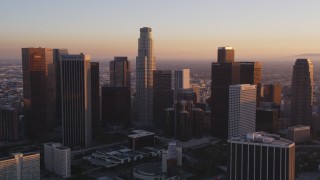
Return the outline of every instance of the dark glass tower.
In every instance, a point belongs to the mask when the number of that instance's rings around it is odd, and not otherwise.
[[[259,107],[260,107],[261,97],[261,89],[262,71],[262,66],[260,62],[240,62],[240,83],[243,84],[247,84],[256,85],[257,92],[256,95],[256,106]]]
[[[292,87],[292,96],[291,121],[291,125],[309,125],[311,124],[312,116],[313,94],[313,65],[311,60],[309,59],[297,59],[294,66],[293,65]]]
[[[131,77],[130,62],[129,62],[127,57],[114,57],[114,60],[110,62],[110,86],[113,87],[127,87],[131,88]]]
[[[92,135],[94,139],[95,137],[99,131],[100,127],[100,95],[99,68],[99,62],[91,62],[91,99],[92,117]]]
[[[53,50],[45,48],[22,48],[23,89],[24,107],[25,123],[26,135],[31,138],[39,138],[43,134],[48,132],[54,129],[56,123],[55,116],[56,95],[55,90],[56,90],[55,83],[55,70],[53,62]]]
[[[219,47],[218,50],[218,55],[217,62],[220,63],[230,63],[234,62],[234,49],[231,47]]]
[[[0,106],[0,141],[14,141],[19,140],[19,132],[18,119],[18,115],[16,109],[11,107],[2,106],[1,108]]]
[[[153,73],[154,84],[153,85],[154,92],[153,97],[153,113],[154,127],[160,129],[164,128],[165,119],[166,119],[165,109],[169,107],[172,107],[173,103],[173,91],[171,86],[172,84],[172,71],[170,70],[155,70]]]
[[[227,138],[228,134],[228,124],[229,102],[229,86],[231,85],[240,84],[240,63],[234,62],[230,63],[212,63],[212,69],[211,100],[211,132],[212,136],[216,136],[224,138]]]
[[[263,93],[263,101],[266,102],[272,102],[279,106],[281,105],[281,89],[282,89],[280,84],[270,84],[268,85],[264,85],[263,90],[264,88]]]

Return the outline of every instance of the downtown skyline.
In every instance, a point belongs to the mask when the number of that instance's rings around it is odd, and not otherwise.
[[[45,2],[35,0],[26,2],[17,2],[5,1],[0,4],[0,21],[2,25],[0,32],[0,61],[7,60],[20,60],[20,47],[64,47],[75,53],[89,53],[93,59],[111,59],[115,56],[126,56],[130,59],[135,59],[137,46],[135,30],[141,27],[152,27],[154,31],[154,39],[156,44],[154,53],[158,60],[216,60],[216,48],[222,46],[233,46],[237,51],[236,59],[262,60],[295,59],[294,55],[307,54],[304,58],[313,58],[310,54],[317,54],[318,50],[320,26],[317,24],[320,13],[316,10],[320,3],[316,1],[303,2],[299,1],[285,1],[279,2],[274,0],[265,2],[248,1],[244,2],[232,1],[225,2],[205,1],[198,3],[191,1],[167,1],[155,2],[141,1],[137,2],[129,1],[118,2],[114,1],[100,2],[69,1]]]

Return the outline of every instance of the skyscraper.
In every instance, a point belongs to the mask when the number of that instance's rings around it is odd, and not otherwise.
[[[153,126],[153,72],[156,68],[155,57],[153,57],[153,48],[152,31],[150,27],[145,27],[140,29],[140,36],[138,46],[138,55],[136,58],[136,95],[135,100],[138,126],[145,126],[149,127]]]
[[[175,99],[177,99],[177,93],[178,93],[180,89],[185,89],[190,88],[190,69],[180,69],[182,70],[178,70],[174,71],[174,91]]]
[[[270,84],[268,85],[264,85],[263,90],[264,88],[263,93],[263,101],[266,102],[273,102],[277,105],[280,106],[281,104],[281,85],[279,84]]]
[[[219,47],[218,50],[218,55],[217,62],[220,63],[230,63],[234,62],[234,49],[231,47]]]
[[[102,87],[102,123],[105,125],[126,126],[130,124],[130,120],[131,114],[130,112],[131,108],[131,96],[129,87]]]
[[[230,85],[229,92],[229,112],[228,119],[229,117],[228,124],[228,136],[229,138],[234,137],[238,137],[246,134],[249,133],[255,132],[256,124],[255,125],[256,111],[256,87],[255,85],[243,84],[240,84],[236,85]]]
[[[217,136],[225,138],[229,137],[228,136],[228,124],[229,102],[229,86],[241,83],[240,82],[240,63],[234,62],[232,63],[212,63],[212,69],[211,100],[211,132],[213,136]]]
[[[256,133],[251,133],[244,136],[229,139],[228,142],[229,146],[228,171],[228,179],[233,180],[245,179],[250,180],[268,180],[272,179],[283,180],[295,180],[295,144],[293,142],[279,137],[279,135],[265,133],[263,132],[254,132]]]
[[[240,62],[240,84],[247,84],[256,85],[256,91],[257,89],[256,98],[256,102],[257,100],[256,106],[259,107],[260,107],[261,97],[261,89],[262,71],[262,66],[260,62]]]
[[[28,137],[33,138],[40,137],[40,135],[48,132],[54,129],[56,123],[55,116],[56,93],[55,92],[55,70],[53,62],[53,50],[45,48],[22,48],[23,89],[24,107],[26,133]]]
[[[19,132],[18,119],[18,115],[16,109],[12,107],[0,106],[0,141],[14,141],[19,140]]]
[[[62,111],[61,102],[61,74],[60,69],[61,55],[66,54],[68,54],[68,50],[66,49],[53,49],[53,61],[55,68],[55,73],[56,93],[56,118],[59,124],[61,125],[61,109]]]
[[[62,105],[62,132],[63,140],[62,138],[63,145],[69,147],[73,149],[85,147],[89,146],[91,142],[91,117],[91,73],[90,56],[88,55],[81,54],[77,55],[62,55],[61,63],[61,67]]]
[[[311,60],[309,59],[297,59],[294,66],[293,65],[292,87],[292,96],[291,121],[291,125],[311,125],[312,116],[313,94],[313,65]]]
[[[154,124],[157,129],[160,129],[164,128],[164,124],[165,122],[166,116],[164,112],[166,108],[171,107],[172,107],[173,103],[173,91],[171,87],[172,77],[172,71],[170,70],[155,70],[153,74],[154,81],[153,90],[154,88],[153,101],[153,116]]]
[[[127,87],[131,88],[131,77],[130,62],[129,62],[127,57],[114,57],[114,61],[110,61],[110,86],[113,87]]]
[[[92,122],[92,136],[95,138],[100,128],[100,91],[99,72],[99,62],[91,62],[91,102],[92,114],[91,112],[92,118],[91,116]]]

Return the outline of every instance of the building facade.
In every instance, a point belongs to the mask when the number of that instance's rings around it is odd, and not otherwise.
[[[110,61],[110,86],[113,87],[127,87],[131,88],[131,73],[130,62],[129,62],[127,57],[114,57],[114,61]]]
[[[153,55],[153,48],[152,29],[148,27],[140,28],[140,36],[138,44],[138,55],[136,58],[136,91],[135,102],[137,118],[137,126],[143,126],[152,127],[153,125],[153,72],[156,68],[155,58]]]
[[[280,84],[270,84],[268,85],[264,85],[263,90],[263,101],[266,102],[272,102],[279,106],[281,105],[281,89],[282,89]]]
[[[22,60],[23,82],[24,113],[25,121],[26,133],[29,138],[36,138],[49,131],[53,130],[56,124],[55,113],[56,96],[55,89],[56,91],[55,82],[55,70],[53,62],[53,50],[46,48],[22,48]]]
[[[86,147],[90,145],[92,136],[91,115],[91,73],[90,56],[88,55],[81,54],[77,55],[62,55],[61,65],[61,69],[62,107],[62,139],[63,145],[71,148],[76,149]]]
[[[190,69],[180,69],[182,70],[178,70],[174,71],[174,91],[175,99],[177,99],[177,94],[180,89],[185,89],[190,88]]]
[[[90,63],[91,67],[91,109],[92,113],[91,111],[92,118],[91,116],[92,124],[92,136],[94,139],[99,132],[100,130],[101,121],[100,108],[100,90],[99,71],[99,62],[92,62]]]
[[[234,49],[231,47],[219,47],[218,49],[217,62],[220,63],[230,63],[234,62],[235,56]]]
[[[256,86],[254,85],[244,84],[241,84],[237,85],[230,85],[229,92],[229,110],[228,119],[229,117],[228,124],[228,136],[229,138],[234,137],[238,137],[246,134],[249,133],[255,132],[256,124],[255,125],[256,113]]]
[[[313,65],[311,60],[309,59],[297,59],[294,66],[293,65],[292,87],[291,111],[291,125],[311,125],[312,117],[313,94],[313,84],[314,86],[313,77]]]
[[[262,132],[257,132],[255,133],[251,133],[246,136],[234,138],[228,140],[229,145],[228,172],[228,179],[233,180],[239,180],[243,179],[254,180],[268,180],[272,179],[283,180],[295,180],[295,144],[291,141],[281,138],[277,135],[269,134]]]
[[[0,141],[15,141],[19,140],[19,126],[17,110],[16,109],[12,107],[0,106]]]

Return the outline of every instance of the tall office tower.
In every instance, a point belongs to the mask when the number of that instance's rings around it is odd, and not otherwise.
[[[193,105],[192,101],[186,102],[188,101],[180,101],[175,104],[173,108],[168,108],[165,110],[166,116],[166,121],[165,136],[171,138],[175,137],[176,138],[182,141],[186,141],[191,139],[192,137],[195,138],[201,138],[203,134],[203,130],[204,112],[202,109],[198,108],[194,108]]]
[[[62,109],[61,104],[61,74],[60,69],[61,55],[66,54],[68,54],[68,50],[66,49],[53,49],[53,61],[55,68],[55,73],[56,93],[56,118],[59,124],[61,125],[61,117],[62,119],[61,112]]]
[[[243,84],[240,84],[236,85],[230,85],[229,92],[229,112],[228,119],[229,117],[228,126],[228,138],[241,136],[246,134],[249,133],[255,132],[255,128],[256,110],[256,87],[255,85]]]
[[[4,157],[0,158],[0,179],[25,180],[25,179],[29,180],[40,180],[40,153],[38,152],[27,152],[25,153],[14,153],[10,155],[12,156]]]
[[[177,94],[180,89],[185,89],[190,88],[190,69],[180,69],[182,70],[178,70],[174,71],[174,91],[175,99],[177,99]]]
[[[113,87],[127,87],[131,88],[131,75],[130,62],[129,62],[127,57],[114,57],[114,60],[110,62],[110,86]]]
[[[152,127],[153,125],[153,72],[156,68],[155,56],[153,58],[153,44],[151,28],[145,27],[140,29],[140,36],[138,46],[138,55],[136,58],[136,95],[135,99],[137,118],[138,122],[138,126],[143,126]]]
[[[228,170],[228,179],[233,180],[247,179],[248,180],[268,180],[272,179],[281,180],[295,180],[295,144],[291,141],[281,138],[277,135],[273,134],[269,134],[262,132],[254,132],[256,133],[251,133],[246,136],[239,137],[233,138],[228,140],[229,147]]]
[[[311,125],[312,117],[313,94],[313,65],[311,60],[309,59],[297,59],[294,66],[293,65],[292,87],[292,95],[291,122],[291,126],[294,125]]]
[[[69,148],[63,146],[59,143],[45,143],[44,146],[44,159],[45,169],[58,175],[63,177],[67,177],[71,176],[71,153],[70,148]]]
[[[256,111],[256,131],[262,131],[270,133],[275,133],[279,130],[280,130],[279,124],[279,120],[280,114],[279,109],[271,108],[258,108]]]
[[[154,126],[160,129],[163,129],[164,127],[166,116],[164,112],[165,109],[172,106],[173,104],[173,92],[171,87],[172,77],[172,71],[170,70],[155,70],[153,73],[153,77],[154,81],[153,88],[154,89],[153,94],[153,114]]]
[[[92,118],[91,116],[92,124],[92,134],[93,138],[95,138],[100,128],[100,91],[99,72],[99,62],[91,62],[91,104],[91,112]]]
[[[267,85],[264,85],[263,88],[263,101],[266,102],[272,102],[279,106],[281,105],[281,85],[279,84],[271,84]]]
[[[217,62],[220,63],[230,63],[234,62],[234,55],[235,57],[234,53],[234,49],[231,47],[219,47],[218,50],[218,55]]]
[[[247,84],[256,85],[256,91],[257,89],[256,98],[256,106],[259,107],[260,107],[261,99],[261,89],[262,71],[262,66],[260,62],[240,62],[240,84]]]
[[[91,122],[91,73],[90,56],[88,55],[80,54],[78,55],[62,55],[61,64],[61,68],[62,108],[62,139],[63,145],[69,147],[73,149],[85,147],[89,146],[91,142],[92,131]]]
[[[181,101],[183,100],[188,101],[192,101],[195,105],[197,102],[197,95],[195,91],[194,92],[193,88],[189,88],[187,89],[179,89],[177,92],[175,100],[177,101]]]
[[[217,136],[225,138],[229,137],[228,136],[228,124],[229,102],[229,86],[241,83],[240,82],[240,63],[235,62],[233,63],[212,63],[212,74],[211,97],[211,130],[212,136]]]
[[[131,96],[129,87],[102,87],[102,123],[105,125],[114,126],[112,125],[119,126],[126,126],[130,124],[130,120],[131,100]]]
[[[19,132],[18,119],[18,115],[16,109],[11,107],[3,106],[1,107],[0,105],[0,141],[14,141],[19,140]]]
[[[24,110],[25,120],[25,127],[27,136],[31,138],[36,138],[40,137],[40,134],[46,133],[54,129],[56,123],[55,118],[55,103],[56,98],[55,89],[55,70],[53,62],[53,50],[45,48],[22,48],[23,83]]]

